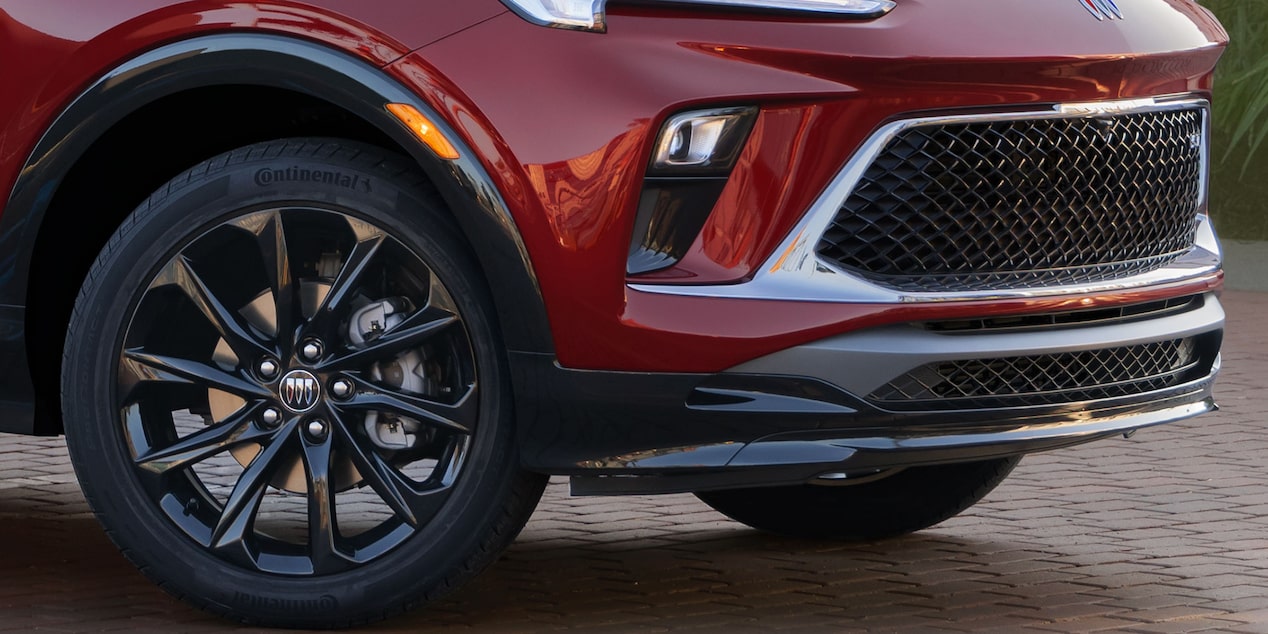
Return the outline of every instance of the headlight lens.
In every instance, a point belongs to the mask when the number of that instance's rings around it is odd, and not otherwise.
[[[644,4],[662,4],[686,6],[712,6],[716,7],[768,11],[817,14],[828,17],[874,18],[886,14],[896,6],[894,0],[628,0],[633,3]],[[562,28],[596,31],[605,31],[604,11],[606,0],[501,0],[523,18],[540,25]]]
[[[536,24],[558,28],[597,31],[601,32],[605,30],[604,19],[604,8],[605,0],[501,0],[510,8],[525,19]]]

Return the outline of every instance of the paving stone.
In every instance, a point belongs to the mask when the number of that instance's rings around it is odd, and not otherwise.
[[[932,529],[896,540],[861,544],[793,540],[763,535],[728,520],[688,495],[571,499],[564,479],[553,481],[533,519],[503,559],[470,585],[432,607],[372,628],[388,632],[486,631],[535,633],[572,630],[620,632],[725,631],[847,632],[852,631],[941,632],[991,631],[1268,632],[1268,408],[1267,293],[1229,292],[1224,295],[1229,317],[1222,378],[1216,389],[1222,412],[1141,432],[1129,440],[1111,440],[1027,457],[1008,480],[977,507]],[[88,632],[92,631],[183,632],[220,631],[231,625],[182,605],[156,588],[121,557],[91,517],[75,482],[61,439],[0,437],[0,631]]]

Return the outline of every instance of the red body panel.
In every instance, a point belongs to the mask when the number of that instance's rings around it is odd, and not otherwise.
[[[438,109],[476,152],[511,209],[540,281],[560,363],[571,368],[647,371],[717,371],[770,352],[825,336],[887,322],[1050,309],[1085,298],[1012,302],[942,303],[928,306],[820,304],[749,300],[700,300],[629,291],[624,266],[641,182],[654,132],[669,113],[696,104],[759,103],[763,113],[718,205],[688,255],[675,267],[644,276],[643,281],[690,283],[743,281],[766,258],[864,139],[882,123],[918,111],[970,111],[978,107],[1103,100],[1174,94],[1206,95],[1227,34],[1208,13],[1188,0],[1118,0],[1127,20],[1096,22],[1077,1],[903,0],[892,14],[875,21],[781,20],[693,11],[609,6],[607,34],[562,31],[530,25],[494,0],[407,3],[271,2],[178,4],[149,0],[86,4],[69,20],[41,0],[19,0],[0,9],[0,67],[7,89],[0,94],[0,184],[8,189],[43,131],[83,86],[122,60],[168,41],[219,31],[252,30],[311,39],[379,64]],[[1219,283],[1212,278],[1182,287],[1089,299],[1095,303],[1120,303],[1158,295],[1190,293]]]
[[[655,131],[668,113],[696,104],[758,103],[764,109],[745,153],[693,249],[677,266],[640,279],[693,283],[743,280],[766,258],[857,147],[879,124],[916,111],[966,111],[985,106],[1106,100],[1177,94],[1206,95],[1227,34],[1207,12],[1186,0],[1123,0],[1124,21],[1097,22],[1076,2],[1001,3],[994,0],[905,0],[889,17],[873,22],[786,21],[776,29],[768,20],[713,16],[700,12],[610,8],[608,34],[562,33],[535,28],[510,14],[416,51],[390,68],[401,80],[416,86],[478,152],[512,208],[542,285],[560,362],[573,368],[663,371],[718,371],[752,358],[829,335],[886,322],[1054,308],[1051,301],[932,305],[853,305],[675,298],[631,291],[622,282],[641,180]],[[524,54],[506,55],[503,47],[478,47],[473,41],[512,42]],[[1123,301],[1129,297],[1096,297],[1095,302]]]
[[[41,0],[10,0],[0,7],[0,79],[5,87],[0,93],[0,128],[7,133],[0,139],[0,187],[9,192],[19,171],[44,131],[76,95],[107,70],[149,49],[171,41],[218,32],[247,31],[279,34],[311,40],[345,51],[382,67],[414,49],[507,10],[495,0],[468,0],[450,3],[344,2],[333,0],[258,2],[198,2],[174,3],[169,0],[112,0],[108,2],[52,3]]]

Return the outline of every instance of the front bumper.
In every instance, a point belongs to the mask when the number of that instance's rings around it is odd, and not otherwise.
[[[573,476],[577,492],[681,491],[802,482],[827,472],[852,472],[1007,455],[1063,446],[1209,411],[1222,318],[1214,295],[1222,283],[1218,247],[1201,208],[1193,210],[1197,242],[1167,267],[1091,285],[1024,285],[986,293],[896,293],[819,265],[808,249],[855,179],[853,168],[869,161],[867,142],[916,123],[997,117],[1045,118],[1090,110],[1108,115],[1136,103],[1149,110],[1204,103],[1227,36],[1211,15],[1196,4],[1171,0],[1131,0],[1130,19],[1096,22],[1078,2],[1001,3],[996,0],[906,0],[889,15],[872,21],[792,20],[612,3],[605,35],[540,28],[508,13],[424,47],[389,66],[389,71],[412,85],[475,151],[510,212],[509,225],[523,237],[522,260],[536,276],[554,343],[553,354],[510,350],[522,461],[530,469]],[[988,352],[1003,358],[1120,345],[1143,338],[1158,342],[1186,336],[1203,340],[1203,367],[1157,389],[1049,403],[899,411],[876,404],[862,378],[876,362],[889,374],[950,357],[970,359]],[[750,137],[694,241],[670,268],[626,275],[653,144],[662,123],[684,110],[757,106]],[[1010,335],[996,333],[924,341],[903,323],[1020,317],[1074,310],[1112,310],[1196,295],[1208,298],[1193,324],[1170,317]],[[505,56],[483,44],[496,40],[525,54]]]
[[[544,354],[514,356],[523,460],[530,469],[572,476],[574,494],[605,494],[674,492],[805,483],[828,473],[840,478],[892,468],[985,459],[1064,447],[1214,411],[1212,388],[1218,370],[1224,313],[1215,295],[1206,295],[1195,309],[1156,318],[1054,330],[943,335],[908,325],[876,328],[797,346],[716,374],[623,373],[565,370]],[[951,360],[1067,353],[1136,345],[1180,338],[1193,339],[1199,350],[1192,365],[1166,387],[1108,398],[1026,405],[898,411],[866,397],[885,381],[928,363]]]

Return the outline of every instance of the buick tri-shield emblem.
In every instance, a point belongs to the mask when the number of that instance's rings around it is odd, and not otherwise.
[[[306,412],[316,406],[320,395],[320,386],[318,380],[309,372],[302,370],[295,370],[286,374],[279,385],[279,395],[282,402],[287,408],[297,413]]]
[[[1099,21],[1110,20],[1122,20],[1124,16],[1114,0],[1079,0],[1082,5]]]

